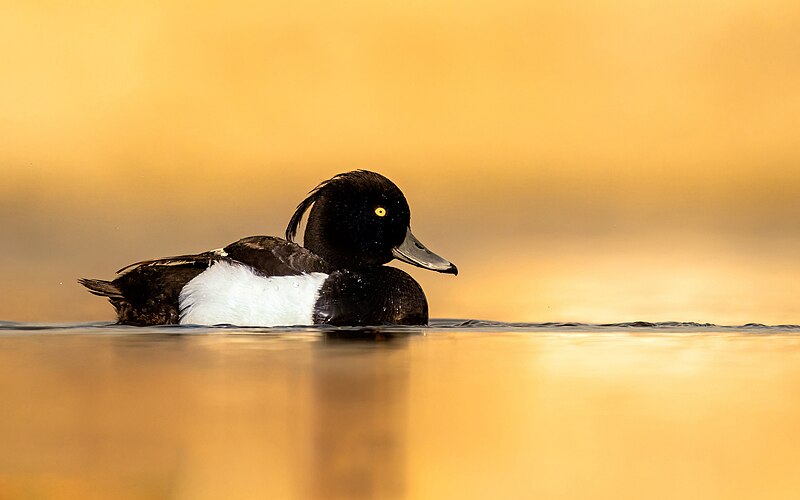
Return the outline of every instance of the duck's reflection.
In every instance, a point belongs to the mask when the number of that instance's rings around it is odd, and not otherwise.
[[[400,330],[386,329],[379,327],[367,327],[366,328],[338,329],[325,332],[323,339],[325,343],[331,344],[340,345],[350,342],[361,342],[365,343],[380,342],[399,340],[405,340],[413,335],[420,334],[423,330],[413,329],[406,329]]]
[[[319,343],[314,355],[312,391],[312,469],[310,498],[398,498],[404,494],[406,425],[409,372],[409,361],[406,343],[409,336],[420,332],[406,331],[400,333],[383,331],[379,329],[360,329],[326,334],[324,341]]]

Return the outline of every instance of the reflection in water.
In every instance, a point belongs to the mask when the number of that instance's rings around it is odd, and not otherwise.
[[[407,348],[408,334],[401,335],[368,330],[328,334],[315,351],[313,371],[313,455],[312,498],[401,498],[404,492],[406,427],[405,416],[408,410],[408,397],[409,361]]]
[[[795,330],[691,330],[609,327],[590,332],[580,328],[517,332],[498,327],[490,332],[445,327],[392,333],[300,331],[265,335],[253,330],[231,334],[178,334],[166,328],[142,335],[140,329],[81,330],[0,334],[0,498],[502,498],[697,499],[794,498],[800,484],[794,469],[800,457],[800,338]]]

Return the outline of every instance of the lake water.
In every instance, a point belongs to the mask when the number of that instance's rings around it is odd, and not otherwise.
[[[800,499],[800,326],[721,326],[684,323],[597,325],[575,324],[513,324],[437,319],[427,328],[350,329],[137,328],[96,324],[62,325],[0,323],[0,499],[103,498],[126,499],[312,498],[771,499]]]

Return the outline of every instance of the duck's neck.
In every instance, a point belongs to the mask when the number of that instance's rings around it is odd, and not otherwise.
[[[335,269],[357,271],[375,269],[391,260],[391,255],[388,257],[375,255],[360,247],[357,242],[344,237],[344,231],[338,231],[333,227],[316,224],[310,219],[304,234],[304,247],[322,258]]]

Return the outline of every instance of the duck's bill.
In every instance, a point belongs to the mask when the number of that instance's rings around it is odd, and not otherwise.
[[[439,272],[457,275],[459,271],[455,265],[429,250],[414,236],[409,228],[407,231],[405,239],[400,245],[392,249],[393,256],[401,261],[423,268]]]

